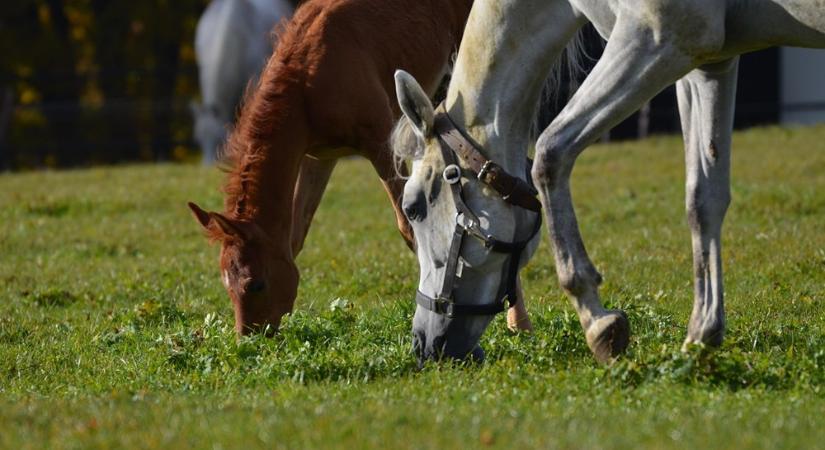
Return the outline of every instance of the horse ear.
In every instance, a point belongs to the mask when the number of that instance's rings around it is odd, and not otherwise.
[[[201,208],[196,204],[192,202],[188,202],[188,206],[196,219],[204,228],[208,230],[210,226],[210,218],[209,213]]]
[[[413,124],[417,134],[423,138],[429,137],[433,129],[434,113],[434,108],[429,98],[414,77],[405,71],[398,69],[395,73],[396,92],[399,105],[403,113],[407,118]]]
[[[220,214],[215,212],[210,212],[209,215],[212,221],[222,232],[226,236],[230,236],[243,239],[245,236],[244,234],[231,220]]]
[[[194,216],[204,229],[213,236],[230,236],[243,238],[243,234],[239,228],[233,224],[231,220],[220,214],[215,212],[207,212],[194,203],[189,202],[188,205]]]

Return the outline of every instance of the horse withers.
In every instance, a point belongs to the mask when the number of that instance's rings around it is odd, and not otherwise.
[[[399,66],[414,74],[429,95],[435,92],[447,70],[449,60],[460,40],[473,0],[306,0],[278,34],[278,46],[265,67],[259,81],[246,100],[226,148],[230,169],[225,186],[224,212],[208,212],[191,203],[190,207],[210,238],[222,244],[220,260],[221,278],[234,305],[236,330],[243,335],[268,326],[273,330],[278,327],[282,316],[293,309],[299,277],[295,259],[303,243],[338,156],[356,154],[368,157],[383,183],[394,209],[397,226],[410,247],[413,243],[412,231],[400,208],[404,181],[398,174],[388,143],[395,120],[401,115],[395,99],[393,72]]]
[[[296,2],[292,0],[214,0],[208,6],[198,22],[195,39],[195,51],[199,74],[201,102],[192,102],[191,107],[194,123],[194,137],[201,149],[203,162],[210,165],[216,161],[218,152],[226,137],[227,129],[232,123],[238,106],[249,83],[254,81],[273,49],[272,30],[278,22],[291,16]]]
[[[411,76],[398,76],[399,102],[407,118],[401,125],[414,130],[419,142],[417,151],[402,148],[401,156],[413,158],[413,170],[404,197],[416,235],[421,273],[419,291],[424,294],[416,311],[413,329],[421,359],[479,355],[478,340],[490,321],[488,314],[449,315],[449,310],[479,310],[482,305],[498,305],[512,266],[512,257],[472,239],[454,255],[453,237],[467,222],[451,189],[444,189],[444,179],[463,184],[461,200],[479,220],[464,230],[471,234],[506,240],[521,239],[536,225],[532,212],[511,204],[463,152],[453,150],[469,146],[513,177],[525,173],[530,126],[547,73],[586,23],[592,22],[602,36],[609,39],[602,58],[560,114],[538,138],[531,175],[540,196],[553,248],[558,279],[578,314],[589,347],[600,362],[610,362],[628,347],[630,328],[624,312],[604,308],[599,295],[601,276],[587,255],[573,207],[569,180],[577,157],[589,145],[671,83],[676,83],[686,151],[686,209],[692,237],[694,292],[694,305],[684,345],[720,346],[725,330],[720,230],[730,199],[730,151],[739,54],[775,45],[825,48],[825,12],[822,1],[741,0],[485,0],[477,3],[469,19],[443,109],[436,113]],[[443,295],[444,279],[455,278],[449,296]],[[453,126],[445,128],[435,126],[446,117]],[[454,139],[455,130],[464,137]]]

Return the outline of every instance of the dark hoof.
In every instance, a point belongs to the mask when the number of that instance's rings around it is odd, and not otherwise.
[[[630,331],[629,321],[623,311],[612,311],[608,314],[592,323],[586,332],[586,337],[588,345],[599,363],[608,364],[625,351],[629,343]]]

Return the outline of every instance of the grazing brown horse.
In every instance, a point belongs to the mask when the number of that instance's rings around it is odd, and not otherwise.
[[[369,159],[383,183],[395,211],[398,228],[410,247],[413,243],[412,231],[400,207],[404,182],[397,175],[388,142],[395,119],[401,114],[395,100],[394,71],[401,68],[414,75],[432,95],[446,72],[449,59],[459,44],[473,0],[306,0],[278,34],[278,46],[268,62],[255,89],[249,95],[224,150],[231,168],[225,186],[225,212],[207,212],[193,204],[188,205],[211,239],[222,242],[220,261],[222,279],[235,307],[235,329],[242,335],[269,325],[276,330],[282,316],[292,310],[300,277],[295,262],[338,157],[359,154]]]

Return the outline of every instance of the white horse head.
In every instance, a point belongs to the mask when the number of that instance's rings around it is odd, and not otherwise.
[[[430,100],[413,77],[401,70],[395,76],[398,99],[404,116],[394,132],[393,141],[396,157],[411,160],[412,170],[404,190],[403,209],[415,232],[420,269],[419,292],[428,298],[437,299],[442,294],[448,294],[455,305],[491,305],[500,302],[504,286],[508,282],[510,254],[494,251],[478,239],[466,235],[460,244],[453,288],[449,293],[442,292],[450,263],[450,253],[458,220],[462,220],[452,187],[448,181],[451,177],[448,167],[452,163],[445,160],[434,125],[436,115]],[[462,167],[461,186],[463,202],[478,219],[478,227],[483,234],[505,242],[514,242],[527,236],[530,240],[518,257],[518,267],[523,266],[538,246],[538,233],[531,234],[538,220],[538,215],[506,203],[498,193],[480,181],[469,176],[471,172],[460,158],[455,158]],[[418,305],[413,322],[414,348],[421,360],[445,356],[460,359],[469,356],[476,360],[483,360],[483,351],[477,344],[493,315],[462,314],[450,317]],[[527,177],[523,165],[521,177]],[[487,157],[493,160],[494,156],[488,153]]]

